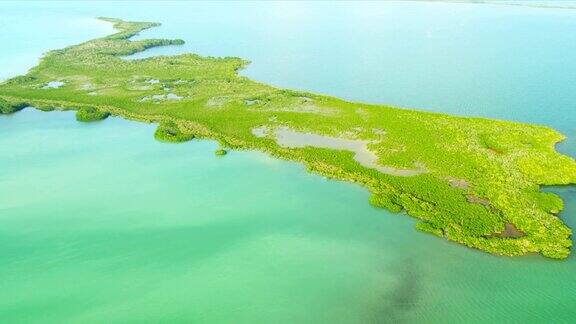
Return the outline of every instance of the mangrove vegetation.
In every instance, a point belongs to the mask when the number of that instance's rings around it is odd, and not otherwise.
[[[84,122],[88,122],[97,121],[105,119],[110,116],[110,112],[104,112],[100,111],[93,107],[82,107],[77,110],[76,115],[76,120],[79,121]]]
[[[181,142],[197,137],[215,139],[225,148],[263,151],[273,156],[302,163],[311,171],[329,177],[358,183],[371,192],[370,204],[397,212],[403,211],[418,220],[416,228],[451,241],[492,253],[510,256],[536,252],[551,258],[567,258],[572,244],[571,231],[557,215],[562,209],[562,200],[555,194],[541,192],[540,185],[568,185],[576,182],[575,159],[555,152],[555,144],[564,139],[563,135],[548,127],[505,121],[463,117],[347,101],[324,95],[275,88],[238,75],[237,71],[249,63],[237,57],[204,57],[193,54],[127,60],[122,57],[156,46],[183,44],[182,40],[151,39],[137,40],[129,39],[141,31],[159,25],[151,22],[128,22],[116,19],[101,18],[114,24],[118,33],[47,53],[26,75],[13,78],[0,85],[0,109],[3,114],[12,113],[29,105],[41,109],[78,110],[78,120],[87,121],[103,119],[109,114],[159,125],[154,137],[162,141]],[[313,142],[300,145],[279,145],[281,130],[318,135],[312,138],[346,139],[349,143],[362,143],[361,152],[370,158],[371,164],[365,163],[346,146],[314,146]],[[57,79],[59,87],[45,86]],[[409,170],[394,174],[393,170]]]

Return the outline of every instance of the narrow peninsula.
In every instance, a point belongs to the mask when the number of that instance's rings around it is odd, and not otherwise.
[[[418,220],[416,229],[490,253],[512,256],[536,252],[550,258],[567,258],[572,244],[571,231],[557,216],[564,204],[558,195],[540,191],[540,185],[566,185],[576,183],[576,163],[574,159],[555,152],[555,144],[564,139],[563,135],[548,127],[480,118],[470,118],[370,104],[350,102],[318,94],[280,89],[251,80],[237,74],[249,62],[235,57],[218,58],[187,54],[128,60],[122,58],[152,47],[183,44],[182,40],[155,39],[137,40],[129,39],[141,31],[160,24],[145,22],[128,22],[117,19],[99,18],[114,24],[118,33],[47,53],[26,75],[15,77],[0,84],[0,113],[9,114],[29,106],[44,110],[76,110],[78,121],[99,121],[111,115],[158,124],[157,139],[168,142],[180,142],[198,138],[216,139],[223,148],[215,153],[223,156],[227,149],[260,150],[276,157],[303,163],[311,171],[332,178],[358,183],[371,191],[370,204],[397,212],[403,211]]]

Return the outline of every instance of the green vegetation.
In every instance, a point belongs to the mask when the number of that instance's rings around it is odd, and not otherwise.
[[[234,149],[258,149],[276,157],[301,162],[311,171],[330,177],[358,183],[371,191],[371,204],[398,212],[403,211],[418,219],[417,229],[487,252],[505,255],[519,255],[534,252],[553,258],[565,258],[570,254],[571,230],[555,215],[563,208],[560,198],[554,194],[540,192],[540,185],[563,185],[576,183],[576,163],[572,158],[556,153],[554,145],[565,138],[553,129],[541,126],[477,118],[468,118],[345,101],[332,97],[275,88],[238,75],[237,71],[246,65],[247,61],[234,57],[216,58],[187,54],[125,61],[121,57],[155,46],[182,44],[181,40],[128,40],[140,31],[159,24],[105,19],[113,23],[119,33],[47,53],[27,75],[14,78],[0,85],[1,112],[12,112],[24,102],[42,109],[85,109],[89,107],[129,119],[159,123],[155,137],[172,143],[190,139],[194,136],[218,140],[223,147]],[[302,132],[367,141],[369,149],[377,155],[379,164],[406,170],[420,164],[427,172],[412,176],[393,176],[359,164],[350,151],[312,147],[288,148],[280,146],[270,134],[255,136],[253,130],[260,127],[272,130],[285,127]],[[47,89],[42,86],[56,79],[63,83],[62,87]],[[496,235],[505,232],[506,227],[522,232],[522,236]]]
[[[76,120],[78,121],[85,122],[89,122],[103,120],[110,116],[110,113],[106,112],[102,112],[93,107],[82,107],[77,110],[76,116]]]
[[[28,106],[29,105],[23,102],[19,102],[15,101],[9,102],[1,98],[0,99],[0,114],[10,114],[18,111]]]
[[[194,134],[187,134],[181,131],[177,124],[172,121],[168,121],[164,122],[161,122],[156,130],[154,135],[157,140],[167,142],[182,142],[190,140],[194,138]]]
[[[223,156],[227,154],[227,151],[224,149],[220,149],[222,148],[218,149],[215,151],[215,155],[219,156]]]

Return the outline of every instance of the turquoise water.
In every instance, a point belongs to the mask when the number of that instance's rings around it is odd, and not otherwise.
[[[284,323],[329,322],[573,322],[576,317],[576,257],[558,263],[535,256],[519,258],[496,257],[462,247],[413,230],[413,219],[369,207],[367,192],[357,186],[309,174],[298,164],[275,160],[256,152],[234,152],[223,158],[214,157],[215,142],[195,141],[177,146],[153,141],[153,126],[114,119],[92,124],[77,124],[72,113],[45,113],[29,109],[0,119],[0,316],[3,322],[277,322]],[[576,11],[468,4],[311,2],[140,3],[66,2],[0,2],[0,42],[0,79],[15,75],[34,65],[41,52],[110,33],[110,27],[90,19],[102,15],[164,22],[163,26],[140,36],[182,38],[188,43],[181,48],[154,49],[145,56],[193,51],[206,55],[237,55],[254,61],[243,74],[275,85],[306,89],[361,101],[380,102],[446,112],[535,122],[555,127],[570,137],[560,148],[574,157],[576,132]],[[576,225],[576,188],[559,188],[567,204],[561,217],[574,229]]]

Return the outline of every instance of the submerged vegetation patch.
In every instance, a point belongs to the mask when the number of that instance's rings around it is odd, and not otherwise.
[[[127,60],[121,58],[157,46],[184,44],[182,40],[155,39],[131,40],[132,35],[160,24],[147,22],[128,22],[117,19],[101,18],[114,24],[118,33],[47,53],[26,75],[13,78],[0,85],[0,111],[6,115],[30,105],[42,109],[77,109],[80,121],[100,120],[109,113],[129,119],[159,123],[154,138],[168,142],[183,142],[196,136],[218,140],[226,148],[262,150],[276,157],[303,163],[311,171],[333,178],[358,183],[371,191],[370,204],[397,212],[403,211],[419,220],[416,229],[474,248],[501,255],[519,255],[536,252],[551,258],[566,258],[570,252],[572,231],[556,216],[562,210],[562,201],[556,194],[540,192],[540,185],[563,185],[576,183],[576,164],[573,158],[557,153],[553,147],[565,137],[549,127],[503,121],[462,117],[345,101],[337,98],[299,91],[280,89],[253,81],[236,73],[249,62],[235,57],[214,58],[190,54]],[[272,130],[286,129],[317,139],[331,139],[329,145],[282,145]],[[371,164],[357,158],[356,146],[346,147],[351,143],[358,143]],[[64,81],[66,86],[42,89],[55,79]],[[385,167],[413,172],[409,175],[391,172]],[[171,93],[185,99],[168,98]],[[226,154],[223,149],[214,153]]]

